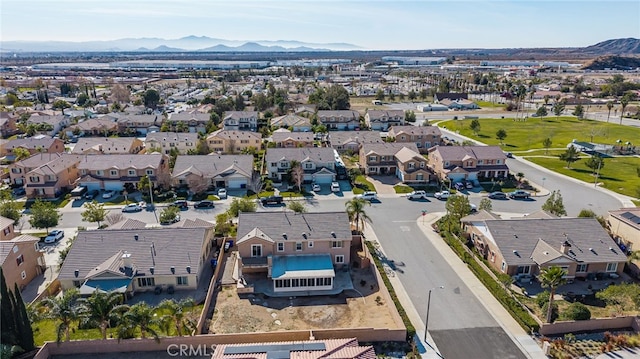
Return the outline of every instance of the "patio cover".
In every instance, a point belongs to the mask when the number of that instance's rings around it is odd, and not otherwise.
[[[125,293],[129,285],[132,281],[132,278],[127,278],[123,279],[115,279],[97,280],[93,280],[89,279],[81,286],[80,291],[80,295],[89,295],[98,290],[104,292],[108,292]]]
[[[329,277],[334,278],[335,274],[330,254],[321,254],[319,255],[302,255],[280,256],[274,256],[272,267],[272,279],[310,278],[319,277],[325,278]]]

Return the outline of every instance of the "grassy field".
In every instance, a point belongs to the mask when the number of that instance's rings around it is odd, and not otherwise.
[[[354,194],[361,194],[365,192],[366,191],[375,191],[375,187],[372,183],[368,181],[364,175],[360,175],[355,178],[355,185],[352,190]]]
[[[605,159],[605,164],[601,171],[597,182],[601,182],[603,187],[619,193],[634,197],[638,196],[636,190],[640,188],[640,178],[636,172],[636,168],[640,167],[640,158],[634,157],[617,157]],[[529,157],[530,161],[555,171],[589,183],[594,183],[595,179],[590,168],[586,167],[584,159],[573,163],[570,170],[566,168],[566,162],[560,160],[555,158]]]
[[[580,120],[570,117],[561,117],[557,119],[553,117],[545,117],[543,118],[529,118],[525,121],[515,121],[511,118],[499,119],[479,119],[481,128],[477,137],[469,128],[471,120],[448,121],[442,124],[447,129],[460,132],[460,134],[473,138],[490,145],[499,145],[500,141],[494,136],[499,129],[503,129],[507,132],[507,136],[502,147],[505,151],[522,151],[537,148],[545,148],[542,144],[543,140],[548,137],[552,139],[552,148],[563,148],[573,140],[590,142],[593,133],[593,142],[608,144],[614,144],[616,140],[636,142],[640,135],[640,128],[629,127],[616,124],[589,120]]]
[[[506,106],[507,105],[492,102],[486,101],[473,101],[481,108],[505,108]]]

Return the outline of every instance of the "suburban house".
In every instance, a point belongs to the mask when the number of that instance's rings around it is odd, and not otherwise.
[[[199,136],[197,132],[153,132],[147,134],[145,141],[145,145],[147,152],[151,152],[155,150],[167,155],[171,152],[172,149],[177,149],[179,154],[186,154],[190,150],[195,151],[199,140]]]
[[[499,146],[436,146],[428,150],[429,165],[437,175],[440,180],[448,179],[454,182],[464,180],[473,181],[477,181],[494,178],[502,178],[507,176],[509,172],[509,168],[506,164],[506,156]]]
[[[144,147],[144,143],[139,139],[135,137],[83,137],[78,139],[78,141],[71,152],[73,154],[138,154]]]
[[[464,99],[451,100],[449,99],[443,99],[439,100],[438,104],[445,106],[451,110],[470,110],[479,109],[479,106],[474,102]]]
[[[14,229],[14,222],[12,219],[1,216],[0,217],[0,241],[5,241],[13,239],[16,235],[16,233]]]
[[[186,186],[195,193],[199,193],[210,188],[226,188],[233,189],[246,188],[254,180],[253,161],[253,155],[223,155],[211,154],[209,155],[193,155],[185,156],[181,155],[177,156],[172,175],[172,185],[177,187]]]
[[[270,126],[273,128],[285,128],[290,129],[294,132],[307,132],[311,131],[312,126],[309,118],[304,117],[293,114],[288,114],[286,115],[272,118],[270,121]]]
[[[44,253],[38,250],[38,246],[39,238],[29,235],[20,235],[9,240],[0,241],[0,262],[8,289],[12,291],[17,283],[19,289],[24,289],[33,279],[44,272],[46,268]]]
[[[210,119],[210,115],[207,113],[202,113],[195,111],[190,112],[172,113],[169,117],[169,122],[175,127],[185,125],[179,125],[180,123],[184,123],[188,129],[190,133],[206,133],[207,125]]]
[[[372,143],[363,145],[359,153],[359,164],[366,174],[371,175],[392,175],[397,177],[407,183],[423,183],[431,181],[432,174],[427,164],[427,159],[422,156],[414,143]]]
[[[30,154],[43,153],[61,153],[65,151],[64,142],[59,139],[44,135],[39,135],[31,137],[15,139],[4,142],[0,148],[0,155],[12,158],[15,156],[14,151],[17,148],[22,148],[28,150]]]
[[[627,258],[595,218],[559,218],[483,219],[473,220],[463,217],[464,231],[483,257],[497,270],[512,276],[527,274],[536,275],[544,268],[552,266],[559,266],[567,271],[566,278],[571,279],[578,277],[587,278],[594,278],[605,275],[614,277],[622,273]]]
[[[0,137],[5,138],[11,136],[17,132],[17,120],[19,116],[8,112],[0,112]]]
[[[58,277],[63,291],[78,287],[81,295],[88,296],[97,290],[112,291],[125,294],[129,297],[139,292],[154,291],[192,290],[197,288],[202,276],[202,271],[209,263],[213,234],[208,228],[163,228],[154,229],[80,231],[71,246]]]
[[[356,153],[359,151],[363,144],[376,143],[383,143],[380,132],[378,131],[333,131],[328,134],[328,139],[332,148],[342,153],[343,152],[350,151]]]
[[[297,106],[294,111],[295,114],[300,116],[309,117],[309,118],[314,115],[317,111],[316,105],[314,104],[303,104]]]
[[[629,252],[632,251],[640,250],[640,207],[636,207],[634,208],[622,208],[618,210],[609,211],[609,215],[607,219],[609,225],[609,229],[623,251]]]
[[[252,148],[258,150],[261,148],[262,144],[261,134],[249,131],[237,131],[219,130],[212,133],[207,137],[207,141],[209,148],[212,152],[229,154],[238,153]]]
[[[78,178],[78,166],[82,157],[81,155],[64,154],[32,169],[24,174],[24,186],[27,198],[57,198],[66,191],[73,189]],[[40,155],[35,155],[32,157],[37,157]]]
[[[24,185],[26,182],[25,175],[34,169],[46,164],[65,155],[62,153],[38,153],[30,157],[13,163],[8,166],[10,182],[13,185]]]
[[[271,282],[272,287],[267,290],[272,295],[306,295],[337,294],[352,286],[348,273],[338,269],[349,265],[352,236],[348,217],[345,212],[306,213],[300,214],[289,212],[244,212],[239,214],[237,236],[238,258],[237,264],[240,275],[252,273],[264,273]],[[344,273],[348,282],[345,284]]]
[[[258,111],[226,111],[222,121],[223,123],[223,129],[227,131],[257,131],[258,125]]]
[[[36,128],[47,128],[43,131],[38,130],[38,132],[43,132],[50,136],[54,136],[60,132],[63,129],[69,125],[69,118],[63,115],[46,115],[32,114],[27,121],[27,124],[32,124],[36,126]]]
[[[405,115],[404,111],[400,110],[368,110],[365,116],[365,121],[368,127],[372,130],[383,131],[387,131],[390,127],[395,126],[400,126],[404,125],[405,121]]]
[[[360,346],[356,338],[347,338],[343,339],[333,339],[302,341],[253,343],[233,344],[217,344],[211,358],[214,359],[235,359],[239,357],[268,358],[275,358],[276,356],[283,359],[294,358],[303,353],[310,358],[319,358],[362,359],[376,359],[376,354],[373,346]]]
[[[341,131],[350,130],[354,130],[360,127],[360,115],[358,111],[352,110],[319,110],[316,115],[319,123],[325,125],[330,130],[337,130]]]
[[[436,93],[434,96],[434,103],[438,104],[441,101],[447,99],[452,101],[461,100],[468,100],[468,94],[466,93]]]
[[[65,129],[65,133],[68,137],[72,137],[73,135],[86,136],[107,136],[118,132],[118,124],[114,121],[110,119],[106,118],[92,118],[86,120],[70,126]]]
[[[281,128],[275,131],[274,131],[271,137],[271,141],[275,143],[277,147],[293,148],[298,147],[314,147],[314,133],[310,132],[292,132],[285,128]]]
[[[320,184],[328,184],[336,180],[336,162],[334,150],[330,148],[322,147],[314,147],[310,148],[268,148],[265,157],[265,171],[268,177],[274,180],[281,181],[284,173],[286,175],[290,170],[292,161],[298,162],[304,171],[304,182],[314,182]]]
[[[440,129],[436,126],[412,126],[394,126],[389,129],[388,136],[393,137],[396,143],[415,143],[421,153],[426,153],[428,149],[434,146],[440,145],[442,140],[441,136],[442,136]]]
[[[147,176],[155,186],[164,186],[169,184],[170,176],[168,162],[166,155],[155,153],[150,155],[132,154],[92,155],[80,156],[81,160],[78,165],[79,177],[79,185],[87,187],[88,190],[108,190],[121,191],[127,188],[133,190],[142,177]]]
[[[120,116],[117,121],[118,128],[118,132],[122,134],[132,134],[145,135],[150,132],[159,131],[164,119],[162,115],[157,115],[153,114],[149,115],[130,115]]]

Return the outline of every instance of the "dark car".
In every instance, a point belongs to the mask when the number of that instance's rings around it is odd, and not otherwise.
[[[267,197],[264,197],[260,198],[260,200],[263,205],[272,204],[281,204],[283,201],[283,197],[281,196],[271,196]]]
[[[209,208],[214,208],[214,204],[212,201],[208,200],[202,200],[204,201],[200,201],[194,204],[194,208],[198,209]]]
[[[25,188],[21,187],[20,187],[13,189],[13,191],[12,191],[14,196],[22,196],[26,194],[26,192]]]
[[[93,190],[88,192],[87,192],[84,197],[85,199],[89,200],[93,200],[99,193],[99,191],[97,190]]]
[[[530,193],[526,191],[522,190],[517,190],[509,193],[509,197],[513,199],[526,199],[530,198]]]
[[[497,192],[493,192],[488,195],[489,198],[494,199],[506,199],[508,198],[506,193],[498,191]]]
[[[174,202],[169,206],[177,207],[181,210],[187,210],[188,208],[188,204],[186,200],[178,200]]]

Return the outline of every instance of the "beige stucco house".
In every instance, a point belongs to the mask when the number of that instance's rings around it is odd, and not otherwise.
[[[262,144],[261,134],[249,131],[229,130],[219,130],[210,134],[207,138],[207,142],[210,150],[217,153],[224,154],[238,154],[245,150],[252,148],[258,150],[261,148]]]

